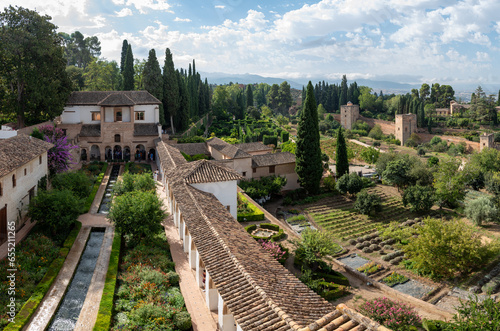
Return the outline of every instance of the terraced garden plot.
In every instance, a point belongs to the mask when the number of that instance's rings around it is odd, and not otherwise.
[[[309,205],[304,209],[314,221],[324,229],[332,232],[334,236],[344,241],[371,233],[375,231],[377,225],[381,222],[386,223],[393,221],[405,220],[413,215],[408,209],[403,206],[400,198],[387,194],[380,188],[375,187],[368,190],[371,193],[376,193],[382,198],[382,211],[373,216],[368,216],[360,214],[353,209],[353,201],[342,196],[329,197]]]

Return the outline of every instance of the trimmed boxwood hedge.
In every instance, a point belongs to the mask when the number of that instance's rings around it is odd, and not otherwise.
[[[263,223],[259,224],[260,228],[273,230],[278,232],[278,233],[269,237],[264,237],[256,236],[251,234],[253,231],[257,229],[257,225],[253,224],[245,227],[245,229],[254,239],[258,240],[263,239],[261,240],[266,240],[274,242],[282,239],[285,237],[285,233],[283,229],[282,229],[277,225],[269,223]]]
[[[46,293],[47,293],[63,265],[67,256],[77,237],[82,225],[82,222],[76,222],[74,227],[68,236],[59,252],[59,256],[52,262],[47,272],[40,282],[39,282],[30,298],[26,302],[16,316],[15,323],[8,324],[3,330],[6,331],[22,330],[38,307]]]
[[[106,276],[105,283],[101,300],[96,322],[94,326],[93,330],[109,330],[111,324],[114,296],[116,284],[116,280],[119,264],[121,241],[121,236],[115,232],[108,268]]]
[[[250,213],[241,213],[237,215],[237,218],[238,222],[253,221],[260,221],[265,219],[264,214],[260,209],[259,209],[252,203],[243,195],[239,194],[240,199],[248,204],[248,208],[252,210],[252,212]]]

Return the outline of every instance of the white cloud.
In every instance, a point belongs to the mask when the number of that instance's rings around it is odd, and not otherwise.
[[[488,62],[490,61],[490,57],[488,53],[482,52],[477,51],[476,54],[476,61],[481,62]]]
[[[191,22],[191,19],[187,18],[182,19],[182,18],[177,17],[173,20],[176,22]]]
[[[174,13],[171,9],[170,10],[171,6],[167,1],[168,0],[126,0],[126,6],[134,6],[141,14],[145,14],[149,12],[149,10],[154,11],[158,11]]]
[[[130,8],[124,8],[119,11],[115,11],[117,17],[122,17],[131,16],[132,14],[132,12]]]
[[[217,9],[223,9],[226,7],[223,5],[215,5],[214,8]]]

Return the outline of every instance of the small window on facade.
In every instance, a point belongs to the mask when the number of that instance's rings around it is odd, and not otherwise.
[[[274,166],[269,166],[269,173],[275,173],[275,166],[273,165]]]
[[[145,115],[144,111],[138,111],[140,112],[135,112],[135,120],[144,120]]]
[[[13,187],[16,187],[16,178],[15,174],[13,175],[12,176],[12,183]]]
[[[256,168],[253,168],[253,173],[256,173]]]
[[[27,169],[25,167],[24,172],[25,177],[27,174]]]
[[[42,164],[42,156],[39,156],[39,164]]]
[[[121,137],[119,136],[121,135],[117,134],[113,137],[115,137],[114,140],[116,142],[120,142]]]
[[[64,136],[68,135],[67,134],[67,129],[62,129]]]
[[[246,177],[246,172],[242,172],[242,176],[245,177]]]
[[[230,205],[227,205],[226,207],[227,211],[231,212],[230,211]]]
[[[407,126],[406,128],[405,126],[405,132],[409,131],[408,130]]]
[[[92,115],[92,121],[100,121],[100,112],[93,112],[91,113]]]
[[[3,196],[3,187],[1,182],[0,185],[0,196]]]

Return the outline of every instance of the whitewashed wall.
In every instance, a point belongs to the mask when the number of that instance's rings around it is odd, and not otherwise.
[[[219,200],[222,205],[226,206],[230,206],[230,213],[236,220],[237,216],[237,181],[225,181],[223,182],[217,182],[194,184],[189,184],[192,186],[205,192],[212,193]]]

